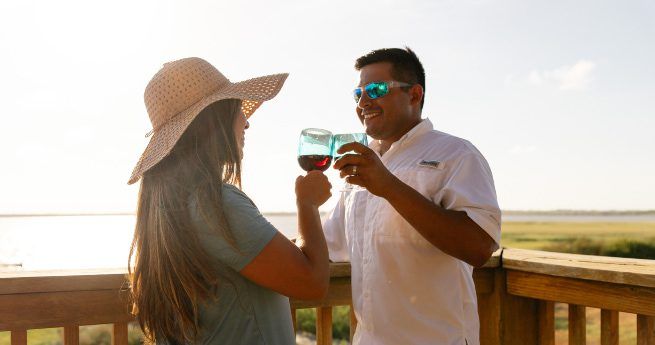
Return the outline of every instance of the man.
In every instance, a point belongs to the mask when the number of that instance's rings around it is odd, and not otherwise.
[[[483,266],[500,242],[500,215],[491,171],[482,154],[468,141],[434,130],[430,119],[421,119],[425,85],[424,70],[416,55],[408,49],[379,49],[359,58],[354,66],[360,73],[359,87],[354,91],[357,115],[374,141],[367,147],[358,143],[345,144],[338,152],[354,151],[359,154],[345,155],[334,164],[348,185],[339,202],[324,224],[331,261],[351,261],[353,305],[358,322],[353,344],[402,344],[479,345],[479,325],[475,288],[472,277],[473,267]]]

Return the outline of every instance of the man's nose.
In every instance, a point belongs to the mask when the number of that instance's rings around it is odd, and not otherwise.
[[[372,102],[372,101],[365,92],[363,92],[357,104],[357,107],[361,109],[369,108]]]
[[[248,129],[250,126],[249,122],[247,119],[245,125],[244,129]]]

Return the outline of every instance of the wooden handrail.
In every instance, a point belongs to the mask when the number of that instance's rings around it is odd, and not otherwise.
[[[655,287],[655,260],[649,260],[609,257],[551,252],[519,249],[505,248],[502,254],[502,267],[507,270],[511,270],[543,274],[553,276],[584,279],[594,281],[648,287]]]
[[[586,306],[601,308],[601,341],[603,345],[618,344],[618,311],[637,314],[638,345],[655,345],[655,261],[613,258],[511,249],[496,251],[484,267],[474,270],[474,279],[478,296],[482,345],[554,345],[554,302],[569,303],[569,335],[571,343],[584,343]],[[113,324],[112,344],[127,345],[127,323],[134,320],[128,310],[125,275],[125,269],[32,272],[0,272],[0,331],[11,331],[11,345],[27,345],[27,330],[37,328],[64,327],[64,343],[76,345],[79,341],[79,326],[95,324]],[[328,295],[324,299],[311,301],[291,300],[291,308],[317,308],[318,344],[327,344],[331,339],[331,311],[334,306],[351,305],[350,267],[348,263],[332,263],[330,267],[331,281]],[[351,313],[351,337],[357,321]]]
[[[553,302],[569,303],[569,344],[586,344],[586,307],[601,308],[601,345],[618,345],[619,324],[618,319],[618,311],[637,314],[637,340],[640,345],[655,345],[655,261],[536,251],[516,249],[504,249],[502,256],[502,265],[506,280],[506,300],[518,300],[526,311],[532,306],[539,308],[541,317],[548,321],[530,319],[529,315],[524,314],[524,323],[539,323],[534,328],[538,336],[538,340],[513,329],[508,339],[523,338],[532,341],[522,341],[521,344],[553,344],[554,328],[549,324],[555,314],[549,310],[546,315],[540,311],[544,308],[550,309]]]

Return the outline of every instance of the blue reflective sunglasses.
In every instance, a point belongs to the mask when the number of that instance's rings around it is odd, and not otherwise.
[[[377,82],[372,82],[364,86],[364,90],[370,99],[375,99],[383,97],[388,94],[391,88],[398,87],[406,87],[412,85],[404,82],[392,81],[379,81]],[[355,102],[359,103],[363,92],[361,86],[353,90],[353,95]]]

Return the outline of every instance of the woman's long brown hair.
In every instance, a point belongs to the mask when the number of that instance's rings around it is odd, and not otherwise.
[[[188,344],[194,342],[199,330],[199,304],[212,297],[212,286],[217,283],[217,275],[209,255],[202,247],[192,224],[189,208],[190,201],[198,206],[198,212],[212,229],[234,243],[226,222],[222,206],[221,183],[228,183],[240,186],[241,164],[233,128],[235,117],[240,115],[241,101],[232,99],[215,102],[203,110],[188,127],[168,156],[144,174],[140,187],[135,232],[129,255],[128,268],[131,290],[132,313],[136,316],[144,333],[146,343],[177,344]]]

